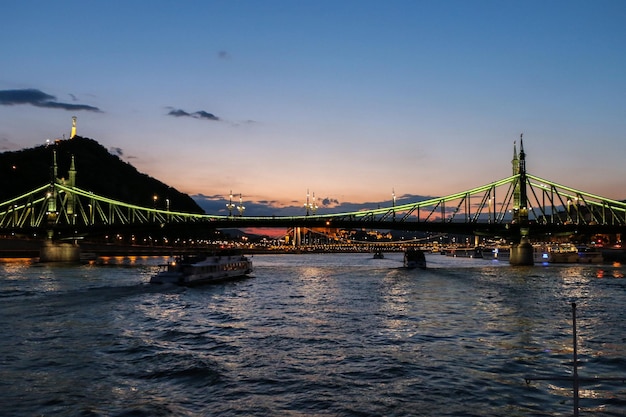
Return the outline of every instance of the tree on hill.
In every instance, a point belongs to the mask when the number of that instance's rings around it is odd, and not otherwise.
[[[76,179],[76,187],[113,199],[145,207],[155,207],[166,210],[166,200],[169,201],[169,209],[173,211],[196,213],[204,213],[191,197],[139,171],[131,165],[110,152],[93,139],[76,136],[68,140],[59,140],[52,144],[11,152],[0,153],[0,201],[4,201],[28,192],[51,181],[55,150],[57,158],[57,174],[59,178],[67,178],[73,155],[77,172]]]

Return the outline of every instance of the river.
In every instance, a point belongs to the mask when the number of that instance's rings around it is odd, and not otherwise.
[[[37,264],[29,260],[4,260],[0,265],[0,416],[491,416],[570,416],[573,406],[571,381],[541,380],[526,382],[526,377],[572,376],[572,301],[577,304],[579,371],[580,376],[626,377],[626,267],[619,265],[539,265],[519,268],[495,261],[428,254],[428,270],[403,270],[400,253],[376,260],[367,254],[254,255],[255,277],[227,283],[191,288],[147,283],[162,258],[108,258],[98,264],[72,265]],[[621,381],[599,381],[581,385],[581,415],[626,416],[626,385]]]

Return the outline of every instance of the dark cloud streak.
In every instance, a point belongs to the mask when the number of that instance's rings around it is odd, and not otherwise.
[[[37,89],[20,89],[18,90],[0,90],[0,105],[31,105],[37,107],[59,109],[76,111],[81,110],[97,112],[102,112],[99,108],[83,104],[73,104],[54,101],[56,97],[43,92]]]
[[[276,201],[259,200],[261,201],[245,201],[246,208],[245,215],[252,216],[296,216],[305,214],[305,210],[299,201],[295,200],[286,205],[282,205]],[[366,211],[392,206],[392,201],[369,202],[361,203],[341,202],[335,198],[327,197],[320,200],[323,205],[317,212],[319,214],[327,214]],[[191,196],[194,200],[206,213],[215,215],[228,213],[226,207],[229,202],[228,197],[223,195],[211,195],[197,194]],[[398,203],[405,204],[432,199],[434,197],[407,194],[398,199]]]
[[[191,115],[183,110],[179,109],[173,109],[167,114],[176,117],[190,117]]]
[[[112,154],[120,157],[124,155],[123,149],[119,147],[111,147],[108,151]]]
[[[198,111],[192,115],[197,115],[198,118],[206,119],[211,120],[219,120],[219,118],[212,114],[205,111]]]
[[[191,113],[181,109],[169,108],[172,109],[168,113],[168,115],[176,117],[189,117],[197,119],[209,120],[216,121],[220,121],[219,117],[218,117],[211,113],[201,110]]]
[[[89,111],[100,112],[100,110],[96,107],[80,104],[74,104],[54,102],[50,101],[45,103],[39,104],[32,104],[39,107],[53,108],[57,108],[67,110],[84,110]]]

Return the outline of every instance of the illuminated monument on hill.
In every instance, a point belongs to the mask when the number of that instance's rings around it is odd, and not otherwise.
[[[72,126],[71,130],[70,139],[72,139],[76,136],[77,128],[77,118],[78,117],[74,116],[72,118]]]

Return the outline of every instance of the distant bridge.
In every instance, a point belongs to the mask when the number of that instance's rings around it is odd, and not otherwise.
[[[513,176],[465,191],[449,195],[411,203],[351,212],[315,214],[305,214],[298,216],[242,216],[187,213],[134,205],[95,194],[61,180],[56,180],[24,194],[0,203],[0,233],[44,236],[53,237],[98,234],[115,231],[151,230],[206,229],[265,227],[287,228],[298,227],[418,231],[493,236],[518,236],[525,233],[530,236],[560,233],[605,234],[620,234],[626,232],[626,203],[610,199],[563,185],[526,173],[522,145],[520,154],[514,153]]]

